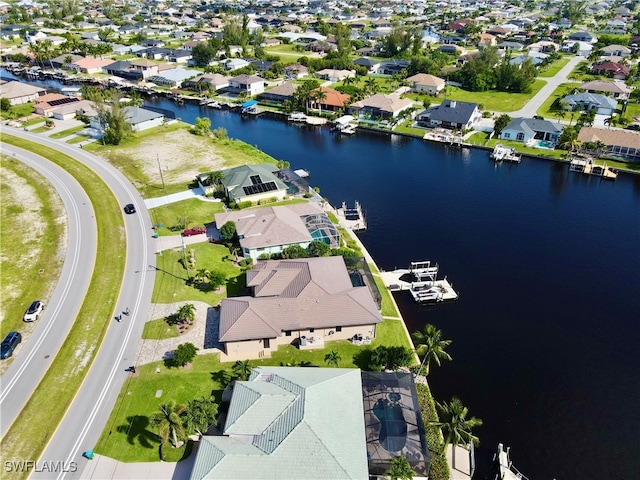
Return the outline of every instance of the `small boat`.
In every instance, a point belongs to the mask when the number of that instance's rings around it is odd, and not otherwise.
[[[497,162],[502,161],[508,161],[512,162],[519,163],[521,159],[520,155],[516,152],[514,148],[505,146],[501,144],[496,144],[490,156],[493,160]]]
[[[307,117],[304,113],[300,112],[294,112],[289,114],[288,119],[289,121],[296,122],[306,122],[307,118]]]

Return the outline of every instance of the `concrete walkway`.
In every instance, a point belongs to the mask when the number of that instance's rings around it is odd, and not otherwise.
[[[200,200],[219,203],[222,200],[215,198],[209,198],[204,196],[205,193],[200,186],[192,189],[160,197],[145,199],[145,206],[149,209],[184,200],[195,198]]]
[[[149,462],[129,463],[121,462],[111,458],[95,454],[93,460],[87,460],[81,475],[82,479],[100,480],[104,479],[117,480],[146,480],[169,479],[176,480],[189,479],[193,466],[195,460],[198,442],[194,442],[194,447],[190,456],[186,459],[178,463],[158,462]]]

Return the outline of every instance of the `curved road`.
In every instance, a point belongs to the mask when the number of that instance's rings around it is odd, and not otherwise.
[[[96,172],[110,188],[121,205],[132,203],[136,206],[137,214],[124,215],[127,245],[125,273],[119,297],[115,299],[116,313],[128,308],[132,313],[118,324],[112,317],[104,340],[86,377],[70,407],[37,463],[41,465],[46,463],[63,467],[57,473],[34,471],[31,478],[79,478],[87,462],[81,455],[83,451],[93,449],[110,414],[122,386],[127,377],[126,368],[133,363],[137,345],[141,335],[150,302],[155,276],[155,248],[150,219],[141,196],[125,177],[116,169],[100,158],[74,146],[16,129],[6,131],[6,133],[42,144],[70,155]],[[30,374],[31,364],[19,377],[21,384]],[[15,387],[15,393],[6,397],[20,401]],[[69,234],[70,244],[73,240],[71,228]],[[47,311],[51,311],[54,306],[50,304]],[[32,156],[22,151],[21,155]],[[80,303],[85,299],[79,298]]]

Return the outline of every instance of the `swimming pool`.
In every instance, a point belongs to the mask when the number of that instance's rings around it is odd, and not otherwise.
[[[550,149],[552,149],[551,150],[555,148],[553,143],[548,141],[540,140],[533,140],[529,145],[535,148]]]
[[[390,452],[400,452],[404,447],[407,440],[407,426],[401,406],[381,398],[377,400],[372,409],[374,414],[381,424],[381,428],[379,432],[379,441],[383,448]]]

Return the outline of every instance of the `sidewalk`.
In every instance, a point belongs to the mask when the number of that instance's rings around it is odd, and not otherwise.
[[[93,460],[87,460],[81,475],[82,479],[100,480],[105,479],[115,480],[174,479],[186,479],[190,477],[197,451],[198,442],[194,442],[193,450],[190,456],[183,461],[177,463],[157,462],[124,463],[111,458],[95,454]]]

